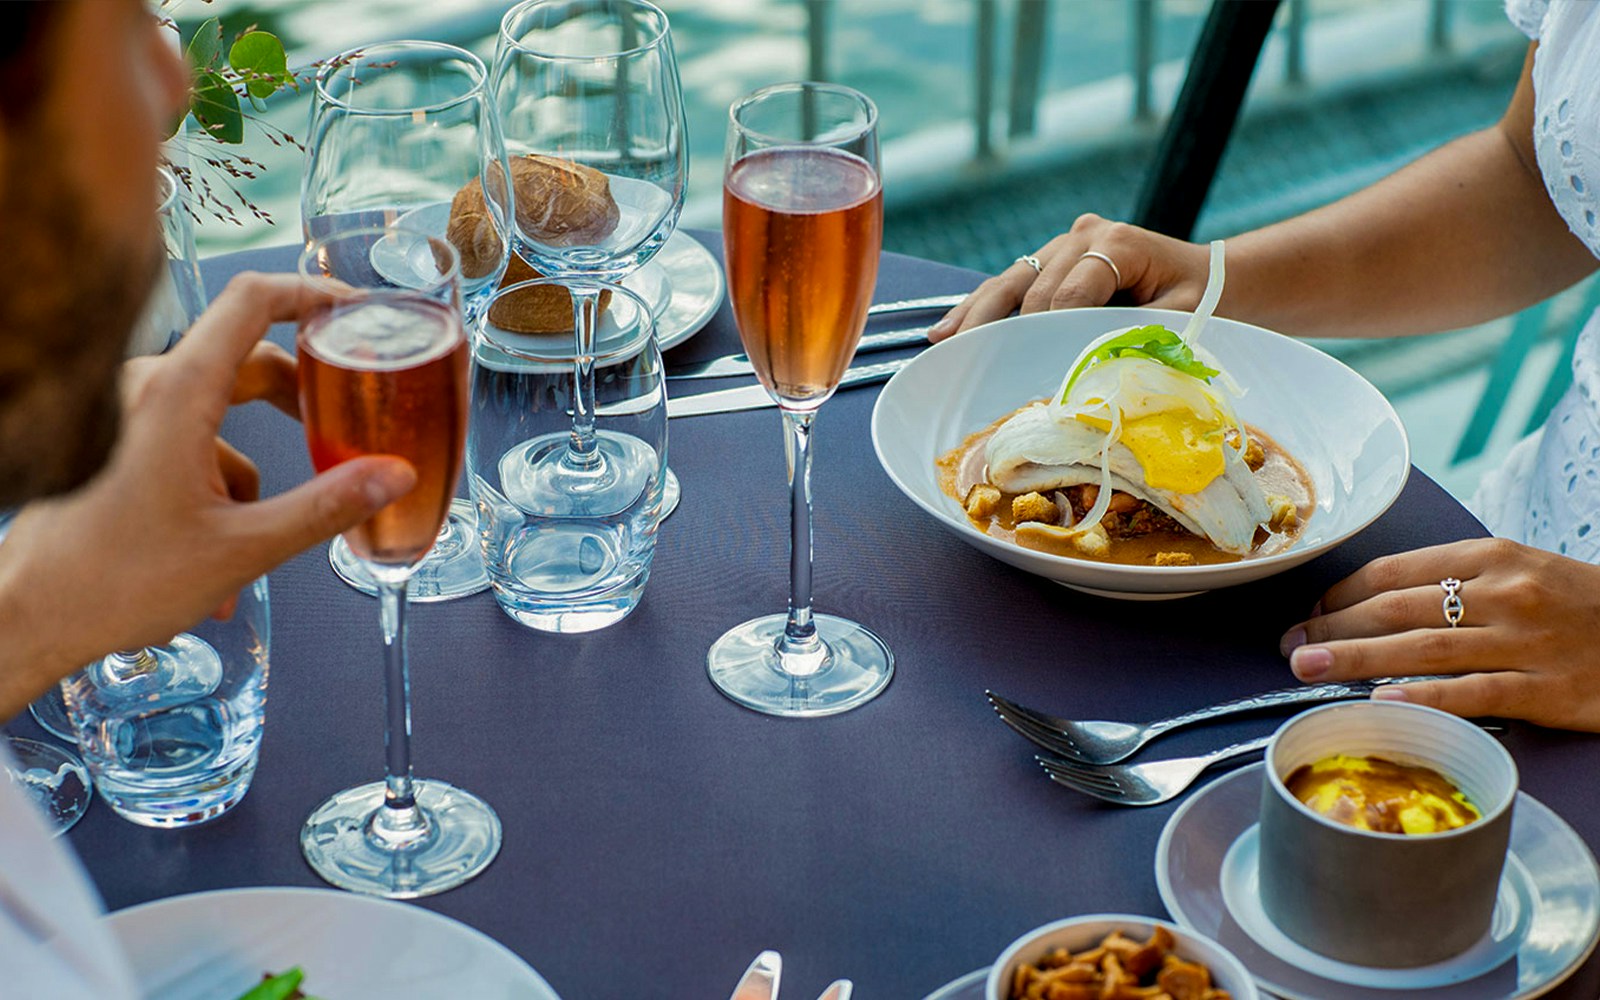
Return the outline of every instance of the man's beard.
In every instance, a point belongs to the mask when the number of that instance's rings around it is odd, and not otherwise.
[[[118,246],[94,233],[82,200],[44,155],[33,158],[9,156],[6,187],[0,193],[0,223],[6,234],[5,262],[0,265],[0,508],[70,490],[89,480],[107,461],[119,429],[118,375],[128,337],[152,286],[161,258],[153,213],[149,241],[136,247]],[[29,145],[19,148],[68,149],[71,144]]]

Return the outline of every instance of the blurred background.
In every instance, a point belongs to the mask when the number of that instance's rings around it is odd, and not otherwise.
[[[886,248],[993,273],[1068,227],[1080,212],[1129,216],[1209,7],[1209,0],[656,0],[671,17],[686,101],[692,175],[683,225],[713,229],[719,225],[722,147],[728,103],[759,85],[804,77],[833,79],[864,91],[879,105],[884,146]],[[1195,232],[1197,240],[1223,237],[1307,210],[1371,182],[1446,140],[1495,121],[1509,100],[1528,43],[1505,18],[1500,0],[1285,0]],[[1600,283],[1589,281],[1516,318],[1420,340],[1317,342],[1362,372],[1393,401],[1410,431],[1417,465],[1465,501],[1512,444],[1541,421],[1565,387],[1572,339],[1600,295]],[[220,16],[229,37],[251,24],[279,35],[295,69],[367,42],[421,37],[462,45],[490,61],[505,0],[177,0],[163,7],[187,37],[205,17]],[[203,215],[197,237],[202,255],[299,240],[298,197],[301,151],[250,125],[243,152],[264,166],[256,179],[231,182],[277,224],[250,218],[238,226]],[[309,87],[271,97],[258,118],[299,138],[309,113]]]

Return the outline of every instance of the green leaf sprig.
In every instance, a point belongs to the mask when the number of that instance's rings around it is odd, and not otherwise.
[[[195,82],[189,112],[203,131],[220,143],[241,144],[244,138],[244,113],[240,99],[249,100],[257,111],[263,110],[262,100],[285,87],[298,88],[297,77],[287,68],[287,57],[281,42],[273,33],[248,28],[236,38],[223,60],[224,38],[220,20],[213,16],[200,24],[186,47],[186,55],[194,74]]]
[[[1107,341],[1079,361],[1068,378],[1061,402],[1065,402],[1075,382],[1087,369],[1100,362],[1122,357],[1134,357],[1147,359],[1208,382],[1218,371],[1197,360],[1188,344],[1175,332],[1160,325],[1148,325],[1130,330]]]

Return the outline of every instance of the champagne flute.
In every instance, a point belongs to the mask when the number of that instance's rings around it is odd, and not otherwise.
[[[604,515],[628,507],[650,473],[644,452],[595,429],[593,360],[601,297],[600,282],[617,281],[651,259],[674,231],[682,205],[688,167],[683,104],[667,16],[646,0],[527,0],[506,12],[498,36],[492,86],[514,172],[522,155],[544,156],[557,177],[572,178],[571,167],[591,168],[603,175],[605,194],[596,200],[608,214],[577,226],[560,217],[562,198],[534,204],[523,193],[515,216],[514,249],[536,272],[565,283],[573,297],[577,392],[568,447],[535,455],[531,446],[522,457],[520,475],[504,484],[513,500],[547,508],[554,498],[582,516]],[[663,510],[676,503],[677,483],[668,469]]]
[[[342,231],[313,241],[298,262],[302,276],[331,292],[331,302],[302,322],[297,338],[301,408],[313,466],[320,472],[356,456],[379,454],[403,457],[417,470],[416,488],[346,533],[346,540],[378,585],[387,696],[386,779],[338,792],[307,818],[300,837],[304,856],[321,877],[340,888],[393,898],[413,898],[443,891],[469,880],[490,863],[500,849],[501,825],[494,811],[479,798],[438,780],[413,780],[410,758],[410,715],[405,613],[407,582],[437,536],[461,473],[468,411],[468,345],[459,308],[459,256],[451,242],[426,230],[395,225]],[[395,261],[406,261],[407,273],[399,273]]]
[[[302,183],[301,212],[306,242],[355,225],[380,225],[400,220],[451,240],[462,255],[462,296],[469,325],[500,284],[508,262],[511,195],[506,184],[505,149],[487,91],[487,71],[476,55],[455,46],[429,41],[398,41],[361,47],[332,58],[317,75]],[[477,541],[475,510],[467,499],[455,499],[433,549],[414,574],[409,591],[411,601],[443,601],[485,590],[488,580]],[[329,560],[337,574],[354,588],[376,595],[377,586],[343,538],[330,544]],[[381,271],[404,273],[408,264],[379,257],[372,262]],[[452,202],[459,202],[463,210],[452,213]],[[476,182],[475,194],[461,190]]]
[[[782,716],[824,716],[857,707],[881,693],[893,674],[893,655],[869,629],[843,618],[812,613],[811,432],[816,411],[832,394],[855,352],[872,298],[882,237],[882,202],[875,106],[863,95],[843,86],[798,82],[760,89],[732,105],[725,161],[724,238],[731,303],[744,347],[761,381],[779,405],[785,425],[791,505],[791,595],[787,615],[769,615],[743,623],[723,635],[708,652],[708,674],[726,696],[757,711]]]

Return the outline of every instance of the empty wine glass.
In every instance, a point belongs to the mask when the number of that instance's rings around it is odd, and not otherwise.
[[[300,258],[300,274],[332,293],[330,301],[302,321],[297,340],[301,407],[312,464],[320,472],[356,456],[381,454],[403,457],[417,470],[417,486],[345,535],[378,585],[386,687],[386,779],[338,792],[315,810],[303,825],[300,845],[310,865],[328,882],[346,889],[393,898],[410,898],[444,891],[472,878],[492,861],[501,846],[501,825],[494,811],[479,798],[439,780],[413,780],[410,757],[409,676],[406,649],[406,591],[410,576],[436,539],[461,473],[468,412],[468,343],[461,319],[458,255],[450,241],[427,230],[396,226],[339,232],[313,241]],[[392,261],[408,261],[406,272],[390,266]]]
[[[893,655],[869,629],[841,617],[812,614],[811,433],[815,413],[832,394],[855,352],[873,293],[882,239],[882,199],[875,106],[863,95],[844,87],[809,82],[763,88],[735,103],[731,109],[725,173],[724,238],[731,301],[742,342],[760,380],[780,407],[785,425],[791,505],[791,593],[788,613],[755,618],[725,633],[708,652],[708,672],[715,686],[734,701],[768,714],[794,716],[828,715],[857,707],[881,693],[893,674]]]
[[[302,186],[301,215],[307,243],[341,229],[399,221],[451,241],[461,255],[463,304],[469,323],[500,284],[508,263],[511,204],[505,150],[487,92],[487,71],[476,55],[455,46],[429,41],[396,41],[353,49],[325,63],[316,80]],[[456,499],[429,555],[415,571],[409,592],[411,601],[440,601],[473,594],[489,586],[476,538],[475,510],[467,499]],[[377,585],[342,537],[330,544],[329,560],[341,579],[363,592],[377,594]],[[409,262],[382,258],[384,243],[372,265],[387,276],[405,275]]]
[[[507,11],[500,28],[491,84],[514,171],[525,156],[551,179],[545,187],[564,194],[535,202],[519,191],[513,249],[539,273],[564,283],[572,291],[577,358],[591,358],[600,310],[598,282],[619,280],[652,258],[675,229],[683,201],[688,159],[680,83],[666,15],[645,0],[528,0]],[[577,362],[577,388],[569,446],[530,462],[512,463],[526,470],[524,481],[506,486],[524,497],[562,495],[575,512],[592,515],[626,507],[639,492],[640,458],[594,427],[593,362]],[[676,503],[677,482],[668,470],[664,511]],[[579,202],[566,195],[582,190],[586,196]]]

